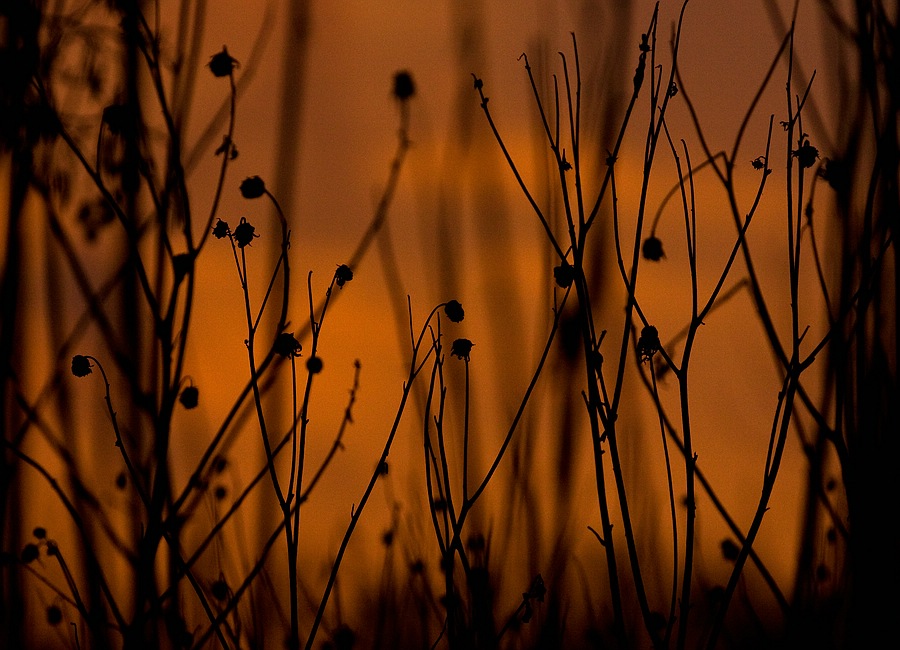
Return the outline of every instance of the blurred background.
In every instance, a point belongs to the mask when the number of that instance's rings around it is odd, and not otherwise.
[[[389,437],[409,372],[411,328],[417,334],[434,306],[457,299],[466,311],[461,324],[442,318],[447,402],[444,426],[455,486],[461,479],[466,404],[469,410],[470,486],[491,468],[540,360],[562,292],[552,274],[559,261],[493,136],[472,81],[481,78],[492,117],[529,190],[557,233],[564,233],[562,194],[534,96],[552,116],[554,75],[563,94],[566,68],[574,82],[576,42],[581,78],[581,170],[588,204],[597,196],[628,105],[642,34],[655,25],[655,73],[668,80],[681,2],[316,1],[107,3],[55,1],[0,11],[0,45],[14,72],[4,72],[3,236],[4,472],[3,485],[4,633],[13,647],[120,647],[116,631],[101,641],[80,618],[74,583],[90,604],[105,600],[84,546],[90,546],[127,612],[145,520],[116,444],[100,376],[78,379],[69,372],[72,355],[89,355],[103,364],[126,447],[151,475],[160,432],[146,404],[163,394],[156,328],[128,260],[139,251],[158,286],[173,288],[157,227],[166,221],[178,255],[188,196],[196,246],[210,214],[235,226],[245,217],[260,235],[246,249],[248,294],[257,310],[281,254],[281,226],[271,201],[241,196],[240,181],[258,174],[283,210],[290,232],[290,329],[303,345],[298,380],[311,350],[310,304],[321,305],[338,264],[352,264],[353,280],[333,292],[317,343],[323,366],[312,387],[307,446],[309,473],[337,450],[302,510],[299,561],[301,640],[311,627],[342,539]],[[856,210],[888,214],[896,189],[896,154],[896,12],[873,3],[690,0],[680,32],[678,92],[671,97],[665,122],[685,169],[721,151],[729,153],[737,214],[755,213],[746,237],[754,267],[740,254],[694,344],[689,402],[697,464],[714,493],[698,489],[694,603],[701,620],[730,576],[739,544],[721,511],[745,532],[757,511],[786,373],[771,336],[791,348],[791,299],[787,236],[788,202],[796,218],[812,197],[821,220],[805,227],[799,313],[807,353],[837,330],[853,343],[820,358],[804,376],[805,407],[797,407],[766,516],[739,584],[722,647],[749,647],[785,637],[808,605],[807,626],[837,620],[823,631],[839,648],[851,617],[839,602],[849,592],[845,445],[855,426],[859,384],[881,386],[872,404],[878,432],[890,431],[897,415],[884,407],[896,393],[896,299],[891,218],[854,221]],[[599,513],[577,320],[570,304],[512,441],[460,539],[490,579],[490,613],[502,647],[589,647],[611,642],[609,599]],[[188,557],[240,496],[242,504],[195,561],[194,570],[206,592],[256,576],[228,620],[235,647],[282,647],[290,621],[283,539],[265,545],[283,518],[268,478],[247,489],[266,463],[251,399],[229,413],[250,378],[244,296],[229,241],[209,238],[191,267],[193,309],[181,383],[199,388],[199,405],[171,412],[167,470],[173,495],[182,493],[203,458],[202,482],[172,528]],[[430,364],[413,388],[383,473],[350,542],[318,636],[335,647],[426,647],[442,638],[444,580],[425,480],[423,435]],[[675,159],[663,138],[642,203],[642,175],[651,105],[649,70],[616,163],[617,210],[628,261],[639,212],[665,249],[661,261],[643,260],[636,296],[670,356],[678,359],[690,314],[691,282]],[[649,598],[666,611],[674,566],[663,437],[643,365],[628,362],[617,428],[624,476]],[[611,202],[605,198],[585,258],[597,326],[611,333],[604,368],[616,364],[627,295],[617,268]],[[713,291],[737,237],[729,196],[709,165],[694,174],[700,296]],[[812,80],[800,128],[817,148],[817,167],[832,159],[859,166],[846,186],[808,171],[802,200],[787,181],[792,149],[781,126]],[[139,97],[141,173],[159,179],[163,209],[145,191],[129,192],[127,138],[116,139],[104,108]],[[290,372],[284,362],[271,372],[263,400],[271,432],[288,432],[293,417]],[[144,16],[169,103],[161,108],[140,51],[122,37],[134,8]],[[112,196],[138,215],[139,243],[133,246],[86,170],[102,158]],[[187,589],[176,615],[193,644],[217,647],[206,615]],[[230,78],[211,75],[208,62],[225,47],[236,62],[233,149],[217,194],[229,126]],[[535,626],[523,624],[518,609],[538,573],[549,590]],[[659,376],[660,403],[678,422],[679,384],[670,372]],[[684,513],[684,460],[669,440],[678,513]],[[766,154],[771,120],[770,176],[754,209],[762,172],[751,163]],[[456,337],[475,342],[468,365],[447,354]],[[52,111],[14,125],[21,99]],[[834,381],[849,372],[842,355],[853,358],[869,384]],[[416,92],[407,99],[395,94],[395,74],[409,73]],[[165,550],[154,566],[161,592],[170,584]],[[876,303],[868,313],[853,301],[860,282]],[[880,433],[865,452],[876,459],[892,448]],[[44,555],[49,540],[70,560],[68,570]],[[267,342],[276,333],[277,305],[262,320]],[[185,186],[170,153],[176,131]],[[792,60],[782,44],[795,16]],[[888,503],[894,484],[868,487]],[[22,548],[39,546],[38,562],[24,562]],[[634,611],[626,626],[640,639],[640,615]],[[700,644],[709,631],[701,622],[690,643]],[[846,324],[849,303],[864,315]],[[213,459],[203,455],[221,430]]]

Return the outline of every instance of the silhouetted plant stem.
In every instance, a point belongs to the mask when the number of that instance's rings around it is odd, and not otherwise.
[[[404,383],[399,405],[379,460],[358,504],[353,509],[350,521],[335,558],[324,593],[321,600],[305,646],[307,650],[311,650],[337,577],[338,571],[350,540],[367,503],[381,474],[381,469],[389,454],[401,421],[413,385],[427,360],[436,351],[432,342],[425,351],[423,360],[419,361],[419,356],[422,350],[425,335],[429,330],[431,321],[439,307],[432,308],[417,338],[412,327],[412,310],[410,305],[409,313],[410,321],[410,335],[413,342],[408,374]]]

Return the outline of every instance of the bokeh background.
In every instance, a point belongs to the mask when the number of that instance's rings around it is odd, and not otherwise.
[[[300,596],[304,625],[310,624],[344,531],[376,465],[399,403],[410,355],[408,309],[417,332],[432,307],[455,298],[466,308],[463,323],[443,323],[445,341],[464,336],[475,342],[470,365],[472,477],[487,471],[523,396],[552,322],[554,257],[487,124],[471,76],[482,78],[493,117],[530,190],[557,226],[562,222],[559,190],[522,56],[526,52],[541,98],[551,99],[553,75],[563,81],[562,54],[573,72],[575,34],[582,78],[582,158],[587,195],[595,196],[627,104],[641,36],[658,7],[656,60],[665,79],[672,67],[671,48],[681,2],[332,1],[180,3],[168,0],[141,5],[149,24],[156,26],[182,138],[188,192],[196,215],[209,213],[222,159],[214,153],[228,125],[229,80],[212,76],[206,64],[223,46],[238,61],[235,146],[216,216],[234,225],[245,216],[260,234],[249,249],[251,297],[259,302],[278,256],[280,227],[269,202],[242,198],[237,186],[247,176],[260,175],[285,212],[291,231],[291,327],[308,351],[309,288],[318,305],[338,265],[348,263],[381,208],[400,137],[410,140],[382,224],[346,286],[335,290],[318,344],[325,368],[314,384],[307,455],[313,467],[328,455],[344,418],[357,360],[361,368],[350,425],[335,458],[303,509]],[[78,162],[46,144],[34,147],[44,175],[26,195],[22,219],[6,219],[6,278],[17,254],[15,314],[4,313],[14,377],[6,398],[8,438],[45,467],[86,518],[115,589],[127,592],[131,576],[96,511],[125,539],[141,534],[133,496],[116,487],[122,468],[98,378],[77,381],[67,371],[72,354],[91,354],[110,372],[111,398],[137,455],[151,444],[116,365],[105,360],[118,348],[147,364],[152,331],[134,304],[135,286],[114,281],[128,252],[120,227],[108,220]],[[574,648],[609,614],[602,547],[588,527],[599,530],[596,487],[582,396],[584,376],[566,319],[512,445],[469,521],[465,540],[486,539],[498,628],[515,611],[535,574],[542,574]],[[743,123],[788,30],[794,2],[690,0],[684,13],[679,54],[680,88],[667,113],[668,130],[698,164],[706,157],[683,96],[691,97],[708,149],[729,151],[744,124],[734,177],[744,212],[752,204],[761,174],[750,162],[764,154],[771,115],[774,169],[747,237],[777,332],[790,335],[784,168],[790,147],[778,122],[787,119],[787,56],[782,53],[751,117]],[[729,293],[701,328],[692,370],[691,404],[698,464],[738,527],[748,526],[756,509],[784,371],[770,350],[739,261],[726,283]],[[442,582],[423,475],[424,383],[413,392],[383,476],[350,543],[320,636],[339,645],[344,624],[363,647],[404,637],[403,615],[383,628],[372,620],[440,597]],[[195,311],[184,371],[202,395],[197,409],[175,411],[169,456],[173,483],[180,491],[248,378],[243,297],[230,246],[211,239],[196,262]],[[799,412],[755,551],[789,599],[810,567],[822,568],[820,594],[842,594],[843,556],[809,505],[822,486],[842,483],[838,467],[827,453],[810,460],[813,420]],[[126,83],[113,4],[59,2],[42,5],[42,39],[56,48],[51,91],[62,122],[92,156],[102,109],[119,98]],[[633,364],[629,364],[619,431],[640,551],[652,597],[665,601],[672,570],[665,465],[655,408]],[[823,160],[844,151],[847,122],[855,119],[847,61],[853,45],[835,26],[834,15],[852,9],[825,3],[799,3],[794,43],[793,94],[801,93],[815,73],[802,124]],[[679,181],[671,152],[661,147],[646,201],[667,255],[658,263],[643,263],[638,295],[645,313],[674,352],[689,315],[690,286],[680,201],[666,197]],[[17,556],[39,526],[78,559],[78,535],[46,476],[8,457],[3,550]],[[226,461],[181,532],[185,549],[197,543],[265,463],[252,411],[243,409],[218,452]],[[241,582],[281,517],[265,480],[196,565],[206,581]],[[6,580],[5,603],[22,592],[28,633],[6,618],[9,637],[51,647],[76,647],[71,630],[44,625],[44,610],[55,603],[73,620],[78,614],[41,581],[62,585],[65,578],[47,562]],[[701,293],[711,291],[737,235],[721,185],[708,168],[695,174]],[[279,647],[286,614],[284,559],[279,539],[242,613],[246,647]],[[590,253],[598,326],[620,333],[626,295],[617,272],[610,207],[605,204]],[[649,106],[643,95],[617,162],[618,208],[625,242],[633,240]],[[707,496],[698,498],[697,591],[705,593],[728,580],[732,564],[721,543],[733,537]],[[738,630],[750,620],[757,640],[780,636],[787,616],[750,564],[739,591]],[[801,320],[817,342],[830,328],[816,270],[810,260],[801,274]],[[461,458],[464,370],[447,355],[448,440]],[[133,318],[114,321],[115,346],[93,319],[71,259],[94,290],[112,283],[106,309]],[[289,376],[282,367],[265,399],[273,430],[285,431],[291,419]],[[817,222],[826,282],[840,284],[838,220]],[[165,126],[151,101],[145,111],[148,147],[164,162]],[[16,162],[5,155],[2,204],[14,206]],[[416,94],[405,102],[393,95],[394,76],[402,70],[413,76]],[[803,385],[812,396],[829,395],[823,361]],[[660,378],[661,402],[675,410],[678,387],[671,376]],[[198,639],[204,629],[202,612],[188,603],[182,614]],[[433,613],[422,636],[434,642],[441,633],[440,616]],[[523,628],[507,644],[536,644],[540,634]],[[675,498],[683,498],[681,463],[676,457]],[[83,504],[82,483],[99,501],[99,509]],[[431,592],[409,570],[421,561]],[[816,535],[816,558],[800,558]],[[836,520],[844,521],[843,502],[835,497]]]

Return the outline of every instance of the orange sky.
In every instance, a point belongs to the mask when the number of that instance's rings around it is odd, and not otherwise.
[[[447,331],[473,339],[473,400],[483,450],[497,447],[550,321],[551,277],[539,226],[512,182],[479,108],[470,73],[481,77],[503,136],[535,187],[542,187],[541,163],[535,161],[534,109],[519,53],[528,52],[537,76],[560,71],[558,58],[540,52],[571,51],[571,31],[578,36],[587,91],[607,90],[608,81],[586,76],[602,67],[602,44],[621,37],[625,49],[618,55],[626,88],[653,4],[636,2],[632,27],[616,24],[612,15],[584,19],[573,3],[517,2],[339,1],[313,3],[307,65],[296,74],[304,83],[303,107],[295,122],[300,145],[291,215],[295,298],[292,323],[306,319],[305,274],[311,270],[314,293],[321,296],[336,265],[346,261],[371,218],[385,182],[396,141],[398,110],[390,88],[395,71],[410,70],[418,88],[410,107],[412,144],[391,211],[389,225],[404,293],[409,293],[417,328],[433,305],[455,297],[466,307],[466,322]],[[321,555],[330,557],[382,443],[401,391],[406,355],[398,346],[391,301],[377,247],[373,248],[329,313],[320,348],[327,368],[318,384],[312,423],[311,455],[320,458],[330,446],[347,398],[355,358],[363,364],[361,387],[346,445],[309,508],[308,534],[322,542]],[[732,301],[702,329],[695,370],[696,447],[703,468],[718,485],[739,522],[748,522],[755,505],[779,381],[769,354],[753,337],[734,336],[752,315],[746,295]],[[230,187],[219,212],[224,220],[252,219],[262,237],[253,246],[251,263],[267,270],[275,260],[266,238],[277,234],[274,218],[236,192],[240,179],[259,173],[281,202],[276,172],[281,68],[297,64],[284,57],[283,3],[273,3],[271,12],[236,1],[212,3],[202,43],[210,56],[225,44],[242,65],[238,76],[254,74],[238,105],[236,140],[240,153],[229,171]],[[729,148],[740,116],[757,87],[777,45],[763,2],[690,1],[681,50],[683,74],[713,149]],[[213,335],[218,341],[214,353],[199,347],[186,370],[200,386],[217,385],[201,408],[179,419],[186,429],[208,430],[246,377],[239,287],[228,247],[211,240],[200,267],[195,343]],[[687,289],[680,217],[674,204],[661,223],[668,258],[661,266],[644,265],[641,295],[647,311],[665,337],[684,323]],[[795,439],[757,548],[788,591],[792,561],[784,540],[795,540],[803,462]],[[765,279],[783,302],[783,184],[775,174],[751,234]],[[701,285],[707,291],[735,230],[709,175],[697,175],[701,225]],[[740,160],[747,164],[738,181],[752,193],[757,179],[748,162],[763,152],[768,114],[784,119],[783,66],[747,132]],[[413,503],[421,473],[421,444],[413,422],[396,442],[390,484],[396,500]],[[584,461],[575,494],[585,504],[566,525],[581,536],[582,561],[601,561],[585,526],[598,523],[591,471]],[[620,164],[620,208],[623,215],[635,211],[641,126],[633,131]],[[227,93],[226,81],[199,75],[196,111],[190,122],[194,138]],[[659,436],[652,413],[635,406],[623,435],[646,438],[652,451],[633,450],[659,459]],[[362,541],[380,534],[391,511],[387,495],[377,492],[360,535]],[[696,163],[703,157],[681,103],[675,101],[669,121],[674,138],[686,138]],[[195,203],[204,212],[216,160],[208,158],[189,180]],[[669,151],[663,151],[652,196],[658,201],[674,182]],[[712,515],[702,521],[704,552],[713,558],[724,530]],[[681,3],[661,2],[659,38],[665,44]],[[358,543],[347,560],[351,568],[380,561],[377,551]],[[174,448],[179,463],[199,453],[198,441],[186,435]],[[435,235],[443,210],[454,225],[452,246]],[[253,37],[263,32],[267,41],[255,69],[250,69]],[[238,457],[259,459],[256,434],[250,433]],[[598,142],[585,149],[598,170],[609,142]],[[453,251],[461,271],[441,269],[441,246]],[[612,331],[622,326],[615,297],[607,307]],[[459,55],[459,26],[469,27],[472,46]],[[644,480],[659,491],[663,476],[654,464]],[[539,410],[528,423],[544,435],[551,435]],[[814,33],[818,25],[801,10],[802,34]],[[805,60],[816,60],[815,45],[802,38]],[[258,466],[248,462],[238,470],[244,479]],[[777,153],[783,157],[783,137],[776,125]],[[646,119],[646,103],[640,104],[638,125]],[[823,89],[835,82],[819,71]],[[640,391],[633,382],[630,392],[639,405]],[[509,479],[507,467],[498,476],[498,485]],[[258,299],[264,279],[251,287]],[[660,55],[667,72],[670,57]]]

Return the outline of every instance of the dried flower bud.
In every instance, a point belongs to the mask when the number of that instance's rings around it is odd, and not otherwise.
[[[87,357],[82,355],[76,355],[72,357],[71,370],[76,377],[83,377],[92,373],[92,365]]]
[[[44,539],[46,536],[46,529],[42,527],[36,527],[33,531],[34,537],[38,539]]]
[[[180,403],[187,409],[193,409],[198,405],[199,391],[195,386],[187,386],[182,391],[179,397]]]
[[[320,357],[316,356],[308,358],[306,365],[307,369],[310,374],[317,374],[321,372],[323,368],[323,363]]]
[[[227,48],[224,45],[222,51],[212,56],[208,64],[209,68],[215,77],[226,77],[232,74],[233,70],[240,64],[236,60],[228,54]]]
[[[62,620],[62,613],[59,607],[54,605],[52,605],[47,608],[46,612],[47,616],[47,622],[52,626],[58,625]]]
[[[655,353],[659,351],[661,347],[658,331],[656,327],[648,325],[643,328],[637,345],[637,351],[640,362],[642,363],[651,359]]]
[[[342,264],[338,266],[335,272],[335,281],[338,286],[341,287],[347,282],[351,281],[353,278],[353,273],[349,266]]]
[[[750,162],[752,166],[754,170],[761,170],[765,168],[766,161],[764,156],[759,156]]]
[[[575,277],[575,268],[565,260],[561,264],[553,268],[554,279],[557,285],[562,288],[567,288],[571,286]]]
[[[266,191],[265,183],[261,177],[257,176],[252,176],[245,179],[240,185],[240,191],[243,197],[247,199],[253,199],[258,198],[264,195]]]
[[[32,543],[27,543],[24,547],[21,554],[21,559],[22,563],[27,564],[31,563],[38,558],[39,554],[39,550],[37,545]]]
[[[400,71],[395,74],[394,79],[394,88],[393,92],[395,97],[403,102],[415,94],[415,86],[411,74],[407,71]]]
[[[736,561],[739,555],[740,549],[734,541],[730,539],[724,539],[721,543],[721,549],[723,557],[726,560],[732,562]]]
[[[226,222],[218,218],[217,222],[212,231],[212,234],[218,239],[222,239],[230,234],[230,228],[227,222]]]
[[[652,235],[645,239],[642,245],[642,254],[644,258],[653,261],[658,261],[664,257],[665,257],[661,240]]]
[[[451,300],[444,305],[444,312],[450,321],[456,323],[461,322],[464,318],[464,310],[461,304],[456,300]]]
[[[472,341],[464,338],[460,338],[453,341],[451,348],[451,355],[468,362],[470,359],[471,350],[474,345]]]
[[[243,216],[240,223],[235,230],[233,234],[235,241],[240,248],[243,248],[251,243],[252,239],[259,236],[255,232],[255,227],[250,224]]]
[[[274,349],[276,353],[285,358],[292,357],[301,357],[302,346],[292,333],[284,332],[277,337],[274,344]]]
[[[222,577],[211,584],[211,592],[214,598],[220,601],[224,601],[228,598],[229,590],[227,583]]]
[[[812,167],[819,156],[818,149],[810,145],[808,140],[805,140],[803,144],[799,149],[792,151],[792,156],[798,159],[801,167],[806,168]]]
[[[102,122],[112,134],[118,135],[126,133],[130,133],[133,127],[133,120],[134,116],[133,111],[129,109],[127,105],[121,104],[112,104],[104,108],[102,114]]]

